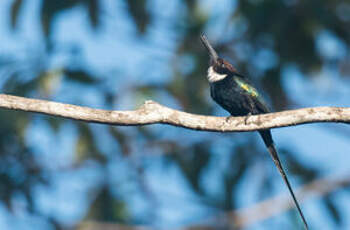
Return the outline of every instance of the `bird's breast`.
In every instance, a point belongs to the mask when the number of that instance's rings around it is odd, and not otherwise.
[[[237,83],[229,79],[224,79],[226,80],[219,81],[211,84],[210,89],[211,87],[211,96],[216,103],[217,103],[230,113],[235,116],[242,116],[247,114],[248,113],[244,107],[245,99],[241,94],[242,91],[237,84]]]

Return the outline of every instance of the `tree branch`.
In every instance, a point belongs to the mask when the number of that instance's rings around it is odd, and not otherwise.
[[[222,226],[231,229],[242,229],[251,225],[270,218],[295,207],[294,203],[288,194],[282,194],[271,198],[264,200],[249,207],[237,209],[214,217],[210,217],[201,223],[195,225],[191,225],[188,229],[202,229],[199,227],[218,226]],[[329,195],[331,193],[350,186],[350,174],[347,174],[340,177],[327,177],[314,180],[295,191],[300,203],[304,203],[308,200]]]
[[[289,209],[294,208],[294,204],[292,200],[288,196],[280,195],[273,198],[263,201],[252,206],[244,209],[242,209],[226,214],[226,217],[229,218],[231,225],[237,227],[241,228],[265,219],[269,218]],[[331,193],[341,188],[349,187],[350,183],[350,175],[346,175],[340,178],[323,178],[315,180],[310,183],[305,185],[296,191],[296,194],[302,204],[304,201],[317,197],[322,197]]]
[[[350,108],[334,107],[324,107],[308,108],[251,116],[247,119],[244,117],[220,117],[197,115],[175,110],[164,106],[152,101],[147,101],[140,107],[136,110],[130,111],[113,111],[97,109],[36,99],[30,99],[22,97],[0,94],[0,108],[39,113],[88,122],[124,126],[132,126],[154,124],[167,124],[181,127],[189,129],[219,132],[230,132],[234,131],[238,132],[251,131],[304,124],[308,123],[323,122],[335,122],[350,123]]]

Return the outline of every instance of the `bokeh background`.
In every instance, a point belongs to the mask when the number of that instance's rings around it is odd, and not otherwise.
[[[249,76],[263,92],[274,111],[315,106],[350,106],[350,1],[344,0],[266,0],[220,0],[140,0],[136,1],[110,0],[0,0],[0,84],[1,92],[20,96],[43,99],[104,109],[131,110],[150,99],[173,108],[197,114],[227,116],[225,112],[210,99],[206,76],[208,57],[198,38],[204,32],[220,54],[230,60],[242,74]],[[214,133],[194,131],[162,125],[139,127],[117,127],[85,123],[30,113],[0,110],[0,229],[122,229],[127,226],[131,229],[233,229],[224,215],[234,210],[252,207],[262,201],[283,194],[289,199],[288,192],[257,133]],[[347,178],[350,174],[350,128],[343,124],[313,124],[272,130],[273,134],[293,187],[297,188],[322,177]],[[346,185],[329,194],[304,201],[301,205],[312,229],[350,229],[350,192]],[[265,220],[251,224],[243,229],[301,229],[302,225],[295,209],[290,209]]]

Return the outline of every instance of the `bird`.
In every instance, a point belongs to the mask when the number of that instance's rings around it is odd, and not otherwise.
[[[239,73],[230,63],[219,56],[209,42],[206,36],[203,34],[200,39],[207,50],[210,57],[210,64],[207,73],[207,77],[210,87],[210,94],[213,100],[233,116],[246,116],[246,119],[253,115],[264,114],[270,112],[261,95],[248,78]],[[258,131],[264,142],[272,159],[283,179],[287,187],[297,209],[306,230],[308,229],[308,225],[303,213],[297,200],[281,162],[278,155],[272,136],[270,128]]]

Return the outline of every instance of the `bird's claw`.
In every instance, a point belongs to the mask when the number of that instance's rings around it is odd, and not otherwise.
[[[248,120],[252,115],[252,113],[249,113],[245,116],[244,121],[245,125],[247,125],[248,121]]]
[[[225,118],[226,122],[227,122],[231,121],[229,120],[235,117],[231,116],[228,116],[227,118],[226,116],[226,120]]]

